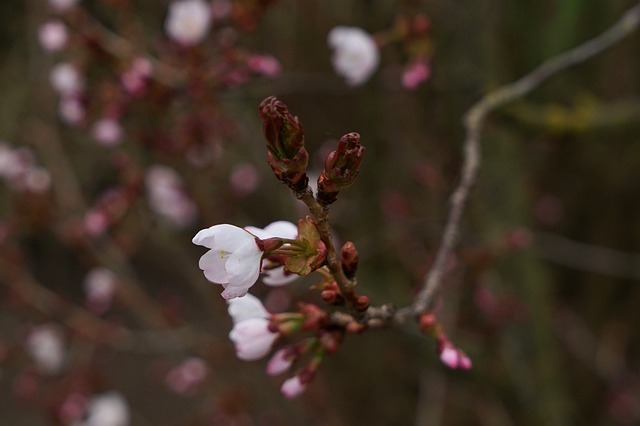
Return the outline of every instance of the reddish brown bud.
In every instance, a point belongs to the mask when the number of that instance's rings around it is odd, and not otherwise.
[[[275,237],[262,240],[256,237],[256,243],[261,251],[267,254],[281,247],[285,242],[280,238]]]
[[[436,318],[433,313],[425,313],[420,316],[418,322],[419,320],[419,324],[420,330],[424,333],[430,334],[434,333],[437,327],[438,323]]]
[[[348,323],[345,329],[348,333],[354,334],[359,333],[366,329],[366,325],[361,323],[358,323],[354,321],[353,321],[349,323]]]
[[[318,199],[321,204],[327,205],[335,202],[337,196],[340,190],[349,186],[354,182],[360,170],[360,166],[366,149],[360,143],[360,134],[353,132],[344,135],[339,141],[337,150],[330,153],[325,160],[325,166],[323,171],[318,179]]]
[[[357,270],[359,258],[358,252],[355,246],[352,242],[346,242],[342,247],[341,251],[341,255],[342,269],[346,276],[350,279],[354,277]]]
[[[308,180],[306,173],[309,156],[304,146],[304,133],[301,125],[296,117],[290,114],[285,104],[278,100],[274,95],[263,100],[259,107],[259,113],[263,123],[263,129],[267,144],[268,151],[267,156],[268,162],[277,178],[295,190],[303,190],[307,185]]]
[[[357,296],[357,297],[354,304],[355,309],[359,311],[363,311],[367,310],[370,304],[370,300],[367,296],[361,295],[362,296]]]

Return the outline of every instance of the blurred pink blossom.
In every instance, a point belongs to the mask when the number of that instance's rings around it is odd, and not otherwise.
[[[406,67],[402,75],[401,81],[403,87],[409,90],[414,90],[422,83],[429,79],[431,73],[429,65],[423,61],[415,61]]]
[[[86,116],[86,112],[84,107],[80,101],[76,96],[62,96],[59,101],[58,110],[59,114],[63,121],[70,125],[75,125],[79,124],[84,120]]]
[[[102,118],[94,123],[91,130],[93,138],[102,145],[107,146],[114,146],[118,145],[122,142],[123,132],[121,125],[117,120],[110,118]]]
[[[156,165],[149,168],[145,176],[145,181],[150,207],[154,212],[174,226],[181,228],[190,225],[195,220],[197,213],[197,208],[195,204],[187,195],[184,191],[184,185],[180,175],[170,168],[162,165]]]
[[[177,366],[171,369],[166,375],[165,382],[170,389],[176,393],[182,395],[187,395],[191,394],[203,383],[207,376],[209,369],[205,361],[200,358],[192,357],[185,360]]]
[[[306,388],[306,384],[301,383],[300,377],[296,375],[296,376],[292,377],[288,379],[282,384],[281,389],[281,393],[287,398],[291,399],[296,397],[302,394]]]
[[[52,20],[41,25],[38,32],[38,39],[41,46],[46,50],[50,52],[56,52],[62,50],[67,44],[69,36],[66,25],[62,21],[56,20]]]
[[[255,166],[250,163],[241,163],[232,168],[229,179],[232,188],[239,197],[244,197],[254,192],[260,184],[261,179]]]
[[[281,66],[278,60],[272,56],[268,55],[263,55],[255,54],[257,55],[252,55],[248,58],[247,63],[248,67],[254,72],[272,78],[277,77],[281,72]]]

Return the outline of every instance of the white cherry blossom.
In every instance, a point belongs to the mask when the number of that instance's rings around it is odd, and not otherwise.
[[[165,22],[165,29],[169,37],[175,41],[185,46],[190,46],[195,45],[202,41],[206,36],[209,30],[211,23],[211,6],[207,3],[201,0],[181,0],[172,2],[169,7],[169,12]]]
[[[54,90],[63,96],[71,96],[76,95],[84,90],[85,84],[83,76],[80,73],[76,66],[66,62],[58,64],[51,70],[50,77],[50,82]]]
[[[234,322],[234,326],[229,335],[229,337],[234,343],[238,358],[248,361],[256,360],[262,358],[270,351],[272,346],[279,334],[269,330],[269,313],[258,299],[250,294],[229,301],[228,311]]]
[[[361,28],[353,27],[338,26],[333,28],[328,35],[328,43],[333,51],[332,62],[333,67],[336,73],[344,78],[349,85],[354,86],[358,86],[364,84],[371,76],[375,71],[379,63],[380,56],[378,47],[372,36]]]
[[[129,407],[127,401],[119,392],[111,391],[94,396],[89,400],[84,418],[80,421],[73,424],[73,426],[127,426],[131,423],[130,416],[131,418]]]
[[[288,379],[282,384],[281,388],[281,392],[286,398],[291,399],[296,397],[303,393],[306,389],[306,385],[301,382],[301,381],[297,375]]]
[[[263,252],[258,246],[255,236],[243,229],[229,224],[221,224],[199,231],[191,242],[211,249],[200,258],[199,266],[208,280],[216,284],[220,284],[225,288],[221,295],[228,300],[245,295],[250,287],[257,281],[260,271]]]
[[[46,51],[55,52],[62,50],[67,44],[69,36],[66,25],[62,21],[54,20],[45,23],[41,25],[38,31],[38,39],[40,44]]]
[[[275,238],[274,237],[290,239],[295,239],[298,234],[298,229],[296,225],[287,221],[277,221],[268,225],[263,229],[250,226],[244,228],[261,239]],[[271,286],[280,286],[291,282],[298,278],[298,275],[285,272],[284,267],[281,266],[273,268],[266,262],[264,262],[262,271],[265,275],[263,279],[264,283]]]

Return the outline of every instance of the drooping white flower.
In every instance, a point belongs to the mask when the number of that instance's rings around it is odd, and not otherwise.
[[[296,397],[302,394],[306,389],[306,385],[301,382],[301,381],[297,375],[288,379],[282,384],[281,388],[281,392],[286,398],[291,399]]]
[[[243,229],[229,224],[221,224],[199,231],[191,242],[211,249],[200,258],[199,266],[208,280],[214,283],[220,284],[225,288],[221,295],[228,300],[245,295],[250,287],[258,280],[263,252],[258,246],[255,236]]]
[[[27,338],[25,348],[27,352],[32,358],[40,371],[46,374],[55,374],[60,371],[64,363],[66,352],[63,341],[62,332],[59,327],[53,324],[44,324],[33,329],[29,334]]]
[[[328,35],[328,43],[333,51],[332,62],[333,67],[336,73],[343,77],[349,85],[356,86],[364,84],[371,76],[375,71],[379,63],[379,49],[371,35],[362,29],[357,27],[351,27],[339,26],[332,29]]]
[[[211,6],[202,0],[181,0],[170,3],[168,15],[165,22],[165,29],[169,37],[180,44],[187,46],[192,46],[202,41],[206,36],[209,30],[211,23]]]
[[[54,90],[63,96],[71,96],[76,95],[84,90],[85,85],[83,77],[75,66],[69,63],[59,63],[51,70],[50,77],[50,82]]]
[[[234,342],[237,356],[242,360],[251,361],[259,359],[263,357],[268,353],[279,334],[269,330],[269,313],[258,299],[250,294],[229,301],[228,311],[234,322],[234,326],[229,334],[229,338]]]
[[[275,238],[274,237],[290,239],[295,239],[298,234],[298,229],[296,225],[287,221],[277,221],[268,225],[263,229],[250,226],[244,228],[261,239]],[[298,275],[289,273],[285,271],[283,266],[275,267],[271,267],[268,262],[264,262],[262,271],[265,275],[263,279],[264,283],[271,286],[280,286],[291,282],[298,278]]]
[[[94,396],[89,400],[84,418],[81,421],[74,423],[74,426],[128,426],[130,423],[130,412],[128,404],[125,398],[119,392],[111,391],[103,394]]]
[[[65,24],[61,21],[57,20],[52,20],[41,25],[38,31],[38,39],[40,44],[46,51],[53,52],[59,51],[66,46],[68,39],[68,32]]]

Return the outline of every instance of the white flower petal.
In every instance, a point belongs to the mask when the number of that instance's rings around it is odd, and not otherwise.
[[[236,324],[244,320],[251,318],[268,318],[270,314],[264,307],[261,301],[256,297],[250,294],[246,294],[245,296],[236,298],[232,300],[228,301],[228,314],[232,317],[234,324]]]
[[[249,361],[256,360],[263,357],[270,351],[273,344],[278,337],[278,333],[274,333],[268,330],[269,320],[261,318],[250,318],[236,324],[229,334],[229,338],[234,342],[238,358]]]
[[[264,271],[265,275],[262,280],[266,284],[270,286],[282,286],[294,281],[299,278],[299,275],[291,273],[285,272],[284,268],[283,266],[271,269]]]
[[[255,240],[255,236],[241,228],[228,224],[219,224],[200,231],[196,234],[192,240],[194,244],[206,247],[212,249],[215,247],[224,247],[226,251],[231,252],[245,244],[250,240]]]
[[[204,271],[206,278],[210,281],[221,284],[229,283],[229,275],[226,271],[225,267],[225,263],[230,254],[221,253],[218,251],[210,250],[200,257],[199,264],[200,269]]]

